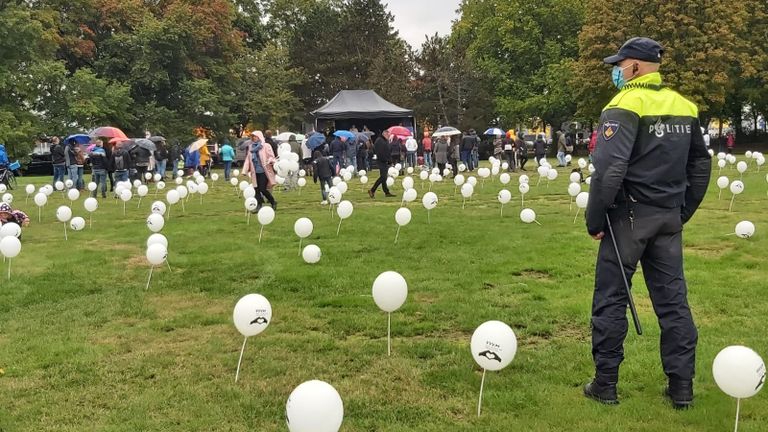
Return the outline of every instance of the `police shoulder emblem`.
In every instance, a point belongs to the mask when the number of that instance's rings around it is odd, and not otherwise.
[[[605,121],[602,127],[602,133],[604,140],[608,141],[612,139],[618,132],[620,128],[620,123],[616,121]]]

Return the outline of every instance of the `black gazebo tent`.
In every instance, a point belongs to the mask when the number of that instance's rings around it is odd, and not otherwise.
[[[415,125],[414,112],[391,103],[384,99],[372,90],[342,90],[326,104],[311,113],[315,118],[315,129],[320,130],[318,126],[321,121],[325,123],[332,122],[336,130],[349,129],[355,125],[360,131],[365,126],[378,134],[382,130],[395,125],[400,125],[411,128],[415,131]]]

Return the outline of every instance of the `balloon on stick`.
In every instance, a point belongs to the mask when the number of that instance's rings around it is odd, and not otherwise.
[[[164,220],[163,216],[157,213],[151,213],[146,220],[146,224],[149,230],[154,233],[160,232],[164,226]]]
[[[579,215],[580,210],[585,209],[587,208],[589,199],[589,193],[587,192],[581,192],[576,196],[577,212],[575,218],[574,216],[574,221],[573,223],[575,224],[577,219]]]
[[[92,215],[98,208],[98,202],[96,198],[90,197],[84,201],[84,207],[87,212],[88,210],[89,216],[89,228],[92,228]]]
[[[530,188],[529,184],[527,183],[520,183],[518,189],[521,195],[521,206],[525,207],[524,206],[524,201],[525,195],[529,192]]]
[[[718,199],[720,200],[721,199],[722,191],[728,187],[730,183],[730,181],[728,177],[724,176],[719,176],[716,182],[716,183],[719,189]]]
[[[395,219],[398,226],[394,243],[397,244],[399,236],[400,229],[404,226],[408,225],[411,219],[412,215],[410,210],[406,208],[399,208],[395,214]]]
[[[246,215],[247,225],[250,225],[250,218],[251,214],[257,211],[258,207],[258,200],[254,197],[250,197],[245,199],[244,204]]]
[[[171,208],[173,205],[177,204],[180,200],[181,199],[179,194],[177,190],[175,189],[170,189],[166,194],[166,200],[168,203],[170,207],[168,209],[168,218],[170,219],[171,212]]]
[[[466,200],[472,197],[472,196],[474,192],[474,186],[470,183],[469,182],[464,184],[461,187],[461,193],[463,198],[462,205],[462,209],[464,209],[465,208]]]
[[[568,191],[570,197],[569,204],[569,211],[571,211],[574,198],[578,196],[579,193],[581,193],[581,187],[580,183],[573,182],[569,184]]]
[[[85,226],[85,222],[84,218],[80,217],[75,217],[70,220],[70,228],[75,231],[81,231]]]
[[[733,234],[740,238],[744,239],[748,239],[752,237],[755,233],[755,225],[750,221],[741,221],[735,226],[735,230]]]
[[[317,245],[310,244],[305,247],[302,252],[302,257],[306,263],[311,264],[315,264],[319,262],[322,256],[321,250]]]
[[[353,205],[350,201],[346,200],[339,203],[337,207],[337,213],[340,219],[337,229],[337,237],[339,234],[342,221],[348,218],[352,215],[354,209]]]
[[[477,364],[483,369],[483,374],[481,382],[480,393],[478,401],[477,412],[478,418],[481,414],[482,400],[486,371],[498,371],[508,366],[515,357],[517,349],[517,341],[514,331],[506,324],[500,321],[489,321],[482,324],[476,329],[471,338],[470,345],[472,355]]]
[[[744,190],[744,184],[741,180],[736,180],[731,183],[730,188],[731,193],[732,191],[732,198],[729,207],[729,212],[732,211],[733,206],[734,202],[736,196],[741,194]]]
[[[713,364],[713,376],[718,387],[726,394],[737,399],[735,426],[734,432],[738,432],[741,399],[749,398],[757,394],[764,385],[766,377],[766,369],[764,361],[754,350],[744,346],[729,346],[720,351],[715,358]]]
[[[372,293],[374,301],[381,310],[388,313],[387,340],[387,350],[388,356],[391,355],[391,313],[399,309],[404,303],[407,297],[408,291],[407,283],[403,276],[396,272],[392,271],[387,271],[380,274],[374,281],[372,289]]]
[[[0,239],[8,236],[12,236],[18,238],[21,236],[21,227],[17,224],[13,222],[9,222],[0,226]]]
[[[312,221],[308,218],[300,218],[295,222],[294,227],[294,231],[296,235],[300,238],[299,247],[299,256],[301,256],[302,250],[302,243],[303,239],[308,238],[312,234],[313,230],[313,225]]]
[[[145,290],[148,290],[151,280],[154,268],[157,266],[162,264],[166,260],[167,256],[167,251],[166,247],[161,244],[156,243],[147,247],[146,253],[146,257],[151,266],[147,283]]]
[[[34,201],[36,205],[38,208],[38,222],[41,222],[41,210],[43,206],[47,203],[48,195],[47,195],[43,192],[38,192],[34,197]]]
[[[35,186],[30,184],[27,184],[25,188],[26,195],[25,204],[28,202],[28,198],[33,194],[35,193]]]
[[[8,280],[12,279],[11,278],[11,260],[17,256],[18,256],[21,250],[21,243],[19,239],[15,236],[7,236],[0,239],[0,252],[4,257],[8,259]]]
[[[239,381],[239,375],[246,343],[249,337],[255,336],[263,332],[272,321],[272,308],[270,303],[267,298],[259,294],[250,294],[241,298],[236,304],[233,311],[233,321],[236,328],[244,337],[244,340],[238,362],[236,371],[235,382]]]
[[[512,196],[509,190],[505,189],[502,189],[498,194],[497,198],[501,205],[501,207],[500,216],[503,217],[503,211],[504,205],[510,202]]]
[[[432,224],[431,223],[431,210],[437,207],[438,201],[438,196],[433,192],[427,192],[422,199],[422,203],[424,207],[428,213],[428,223]]]
[[[286,404],[286,420],[289,432],[338,432],[343,422],[344,413],[343,402],[338,392],[329,384],[322,381],[315,380],[301,383],[290,395]]]
[[[56,212],[56,216],[58,220],[64,224],[64,232],[65,240],[68,240],[67,231],[67,222],[72,218],[72,212],[69,206],[60,206]]]
[[[149,192],[148,186],[144,185],[140,185],[137,189],[137,193],[139,197],[137,208],[140,207],[143,198],[147,196]]]
[[[275,215],[275,211],[270,207],[262,207],[257,214],[257,218],[261,226],[259,237],[259,244],[262,238],[263,232],[265,226],[270,224],[274,221]]]
[[[523,222],[527,224],[534,223],[534,222],[539,225],[541,225],[536,219],[536,215],[534,211],[530,208],[526,208],[522,210],[520,214],[520,218]]]

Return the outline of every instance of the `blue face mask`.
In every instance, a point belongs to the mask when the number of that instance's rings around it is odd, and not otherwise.
[[[612,82],[618,89],[622,89],[626,84],[626,80],[624,77],[624,70],[632,66],[629,66],[622,68],[619,66],[614,66],[612,70]]]

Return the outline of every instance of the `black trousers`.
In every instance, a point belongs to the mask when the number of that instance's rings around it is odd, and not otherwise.
[[[267,187],[268,183],[268,179],[266,173],[256,173],[257,186],[255,199],[256,197],[259,206],[263,205],[264,199],[268,200],[271,205],[275,206],[275,200],[273,196]]]
[[[382,162],[377,160],[377,166],[380,172],[380,177],[376,181],[371,189],[372,192],[375,193],[380,185],[384,191],[386,195],[390,193],[388,187],[386,183],[388,176],[388,172],[389,166],[386,162]]]
[[[683,270],[682,243],[682,225],[679,208],[665,209],[633,203],[631,208],[625,204],[608,211],[621,255],[623,268],[630,283],[640,261],[642,265],[643,274],[661,330],[660,351],[664,372],[670,378],[681,380],[691,380],[695,372],[695,353],[698,335],[687,300],[687,288]],[[623,283],[614,247],[606,226],[606,236],[601,242],[597,258],[595,287],[592,311],[592,352],[597,375],[613,380],[618,380],[618,369],[624,357],[623,343],[628,331],[627,309],[628,299]]]

